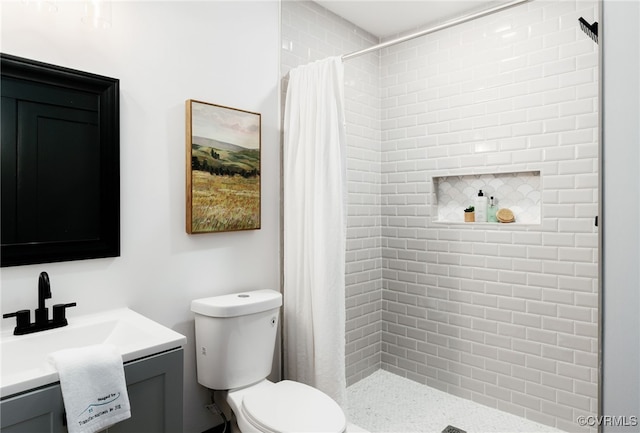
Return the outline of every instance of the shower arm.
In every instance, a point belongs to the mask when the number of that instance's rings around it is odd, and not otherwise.
[[[407,35],[372,46],[361,50],[346,54],[341,56],[342,60],[345,61],[378,50],[417,38],[429,34],[478,18],[518,5],[531,1],[532,0],[515,0],[508,3],[503,4],[478,12],[471,14],[452,20],[446,22],[442,24]]]

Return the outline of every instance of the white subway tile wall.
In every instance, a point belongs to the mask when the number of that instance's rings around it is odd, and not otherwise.
[[[580,30],[578,19],[581,15],[591,22],[599,18],[596,0],[558,1],[535,1],[345,62],[345,92],[347,104],[349,208],[347,265],[347,378],[349,385],[381,368],[450,393],[568,431],[589,431],[576,423],[577,416],[597,414],[597,280],[598,236],[594,221],[598,207],[598,46]],[[439,223],[433,177],[526,171],[539,172],[541,181],[540,223],[536,225],[472,225]],[[377,39],[312,2],[282,2],[282,77],[293,67],[331,55],[343,54],[377,43]]]

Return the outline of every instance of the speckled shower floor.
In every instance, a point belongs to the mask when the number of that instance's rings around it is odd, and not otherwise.
[[[349,421],[371,432],[408,433],[416,432],[441,433],[449,424],[470,433],[523,433],[562,432],[560,430],[540,424],[448,394],[383,370],[379,370],[371,375],[350,386],[347,390],[348,404],[348,417]]]

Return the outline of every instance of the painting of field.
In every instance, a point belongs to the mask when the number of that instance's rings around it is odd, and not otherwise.
[[[260,114],[200,102],[188,99],[187,104],[187,172],[187,233],[204,233],[256,229],[260,228]]]

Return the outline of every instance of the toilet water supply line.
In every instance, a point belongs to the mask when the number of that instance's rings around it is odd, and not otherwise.
[[[215,400],[213,392],[211,392],[211,403],[207,405],[205,405],[205,408],[214,414],[216,414],[220,416],[223,420],[224,426],[222,433],[226,433],[229,422],[227,419],[226,415],[224,413],[215,402]]]
[[[346,54],[341,56],[342,60],[344,61],[381,49],[414,39],[450,27],[488,15],[501,11],[505,9],[531,1],[532,0],[517,0],[502,4],[479,12],[474,13],[452,20],[446,22],[442,24],[391,40],[354,52]]]

